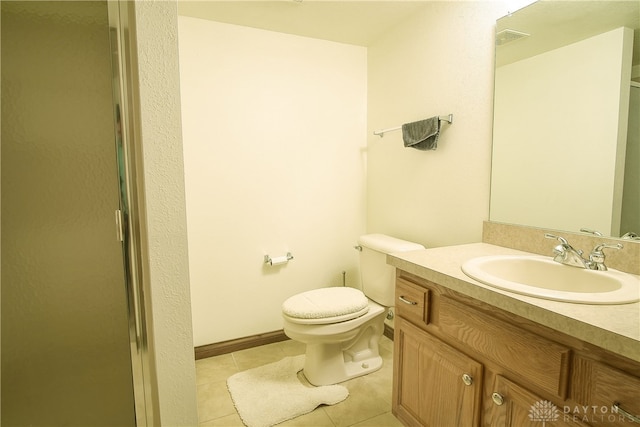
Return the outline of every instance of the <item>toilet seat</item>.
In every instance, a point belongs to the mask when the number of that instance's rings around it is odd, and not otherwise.
[[[282,305],[283,316],[293,323],[304,324],[328,324],[346,321],[359,317],[365,314],[369,311],[369,301],[365,295],[360,290],[348,287],[332,287],[317,289],[301,293],[288,298]]]

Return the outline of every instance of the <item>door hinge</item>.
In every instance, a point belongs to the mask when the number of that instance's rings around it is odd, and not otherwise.
[[[122,211],[118,209],[118,210],[115,211],[116,233],[116,237],[118,241],[123,242],[124,240],[124,233],[122,217]]]

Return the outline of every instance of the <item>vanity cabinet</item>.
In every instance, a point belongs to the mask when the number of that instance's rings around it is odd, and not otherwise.
[[[396,316],[394,346],[393,412],[405,425],[438,427],[459,426],[541,426],[547,422],[554,426],[585,426],[602,424],[604,419],[610,425],[632,425],[632,419],[618,412],[618,407],[630,414],[640,414],[640,364],[547,328],[398,269],[396,280]]]
[[[491,402],[486,405],[487,409],[484,424],[488,426],[515,427],[542,425],[547,422],[553,427],[588,426],[577,418],[564,414],[564,410],[559,408],[552,403],[509,380],[498,375],[490,389],[492,391],[490,396]]]
[[[403,420],[413,426],[442,426],[449,425],[464,426],[479,425],[483,371],[482,365],[454,348],[398,318],[396,321],[400,323],[399,332],[394,338],[398,343],[402,357],[398,362],[398,383],[402,385],[394,399],[398,403],[397,408]]]
[[[635,425],[640,426],[640,378],[629,375],[623,371],[614,368],[604,363],[598,362],[578,355],[574,360],[572,379],[571,395],[578,405],[589,408],[594,418],[609,423],[606,425]],[[600,408],[595,412],[593,408]]]

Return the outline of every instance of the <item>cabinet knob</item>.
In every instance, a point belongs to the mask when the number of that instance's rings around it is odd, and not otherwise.
[[[465,374],[462,375],[462,380],[465,385],[469,386],[473,384],[473,379],[470,375],[465,373]]]
[[[502,395],[496,392],[493,392],[491,396],[492,400],[495,404],[499,406],[503,404],[504,403],[504,399]]]

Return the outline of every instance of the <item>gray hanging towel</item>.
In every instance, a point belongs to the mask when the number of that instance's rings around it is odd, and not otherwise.
[[[436,149],[440,130],[440,119],[436,116],[431,118],[405,124],[402,125],[402,129],[404,144],[405,147],[409,147],[424,151]]]

